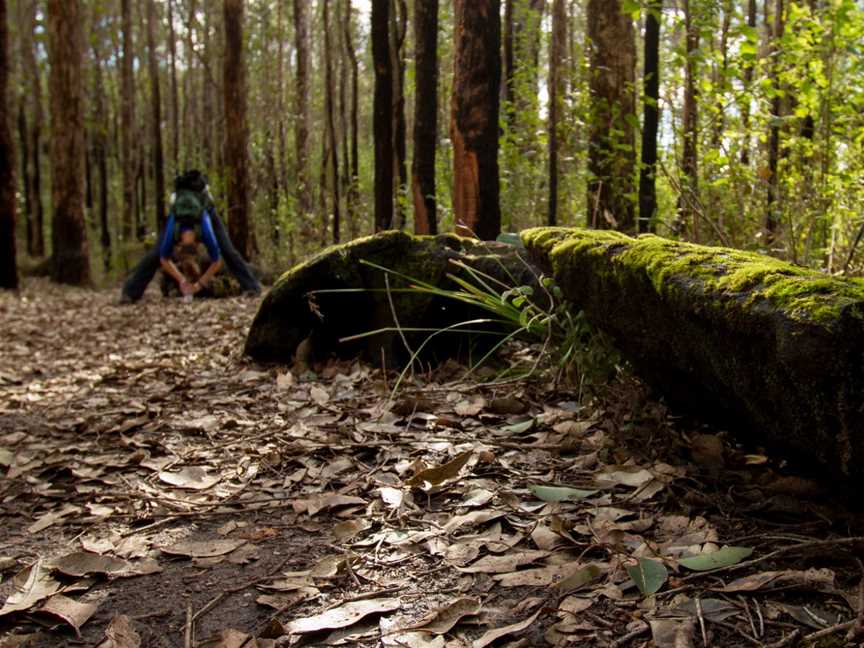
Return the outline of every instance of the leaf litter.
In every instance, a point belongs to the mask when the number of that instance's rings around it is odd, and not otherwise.
[[[860,519],[830,498],[794,499],[824,492],[782,467],[764,448],[731,446],[728,437],[672,415],[626,375],[592,403],[573,403],[572,391],[543,375],[498,386],[451,363],[411,380],[392,401],[385,390],[393,379],[356,362],[334,361],[300,369],[255,365],[238,354],[256,302],[238,299],[184,304],[148,299],[130,309],[112,305],[113,295],[31,282],[20,297],[0,295],[0,316],[7,346],[0,358],[0,547],[0,645],[23,645],[46,633],[112,648],[161,645],[163,635],[190,646],[264,646],[306,635],[322,645],[394,646],[581,645],[591,646],[694,645],[709,637],[716,645],[767,644],[816,631],[841,635],[863,614]],[[539,350],[521,346],[512,358],[533,358]]]

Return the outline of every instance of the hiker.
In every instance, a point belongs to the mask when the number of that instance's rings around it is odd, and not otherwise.
[[[123,286],[120,303],[133,303],[139,300],[160,267],[177,282],[183,295],[192,295],[203,289],[221,267],[223,263],[237,279],[244,294],[259,295],[261,291],[260,284],[245,261],[234,247],[217,213],[209,192],[206,176],[196,169],[175,177],[172,205],[167,224],[156,246],[148,252],[133,270]],[[182,243],[185,235],[187,243],[197,242],[199,231],[212,263],[196,282],[190,282],[171,260],[174,244]]]
[[[208,258],[204,258],[200,251],[200,246],[194,229],[180,227],[179,242],[174,246],[171,234],[177,226],[170,220],[174,218],[173,214],[169,219],[160,249],[160,263],[163,275],[162,292],[164,296],[169,296],[176,291],[181,296],[188,299],[200,295],[212,295],[210,284],[224,264],[207,214],[202,218],[202,231]]]

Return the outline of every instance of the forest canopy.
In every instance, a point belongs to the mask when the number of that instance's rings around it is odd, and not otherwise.
[[[202,168],[239,251],[265,268],[282,269],[323,245],[390,228],[426,233],[453,230],[493,239],[500,231],[550,224],[611,228],[763,251],[830,272],[857,271],[864,198],[864,92],[859,81],[864,71],[864,7],[853,0],[419,0],[140,0],[5,0],[3,156],[8,186],[0,235],[6,253],[16,241],[20,266],[33,267],[44,256],[65,267],[53,277],[69,283],[115,280],[152,244],[165,220],[173,175],[191,168]]]

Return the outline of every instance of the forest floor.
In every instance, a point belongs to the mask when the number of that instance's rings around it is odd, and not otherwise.
[[[149,295],[136,306],[115,306],[117,292],[83,291],[31,280],[20,296],[0,294],[0,571],[0,646],[223,647],[287,645],[428,647],[541,646],[795,646],[805,636],[822,645],[856,645],[864,616],[863,518],[759,449],[736,446],[726,434],[671,415],[634,379],[623,377],[585,407],[542,374],[530,380],[492,386],[450,364],[410,380],[390,399],[395,377],[356,363],[334,362],[302,372],[250,362],[240,351],[258,300],[233,299],[186,304]]]

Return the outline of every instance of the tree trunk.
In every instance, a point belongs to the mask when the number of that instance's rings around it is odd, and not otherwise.
[[[778,169],[780,154],[780,125],[783,113],[779,79],[780,65],[777,58],[785,26],[784,21],[784,0],[775,0],[775,11],[769,58],[772,62],[770,74],[774,92],[771,102],[771,119],[769,128],[768,147],[768,170],[765,223],[766,235],[766,241],[770,244],[775,240],[779,229],[781,213]]]
[[[175,173],[180,172],[179,165],[179,98],[176,59],[177,61],[176,38],[173,8],[174,0],[168,0],[169,44],[171,76],[171,121],[172,155],[173,164]]]
[[[183,140],[182,144],[186,169],[197,166],[200,158],[202,148],[199,143],[202,135],[202,128],[195,123],[195,73],[196,69],[194,25],[196,20],[197,4],[196,0],[189,0],[185,36],[185,48],[186,59],[183,80],[184,91],[183,96]],[[226,26],[226,35],[228,30],[235,26]],[[226,57],[229,56],[226,45]]]
[[[133,154],[133,139],[135,123],[135,94],[133,70],[133,45],[131,0],[121,0],[122,28],[121,94],[121,150],[123,210],[122,215],[122,241],[127,242],[132,241],[135,210],[135,172]]]
[[[375,231],[390,229],[393,221],[393,186],[394,164],[393,135],[393,71],[390,53],[390,0],[372,0],[371,15],[371,33],[373,62],[375,70],[375,87],[373,105],[373,135],[375,143],[375,172],[374,183],[375,205]]]
[[[659,123],[659,42],[663,0],[652,0],[648,7],[645,26],[644,49],[644,64],[643,85],[644,91],[642,141],[639,192],[639,211],[638,232],[643,233],[655,230],[654,221],[657,209],[656,182],[657,148],[657,139]]]
[[[331,29],[329,13],[329,0],[324,0],[323,5],[324,54],[325,76],[325,104],[326,134],[329,144],[329,160],[330,180],[332,195],[332,222],[333,242],[337,244],[340,240],[340,198],[338,172],[339,168],[338,161],[338,144],[336,136],[334,114],[334,86],[331,44]]]
[[[751,99],[747,95],[741,109],[741,126],[744,137],[740,158],[741,164],[745,166],[749,166],[750,148],[750,123]],[[757,23],[757,0],[748,0],[747,24],[751,29],[755,31]],[[754,64],[752,61],[745,63],[744,76],[744,91],[749,94],[753,82],[754,72]]]
[[[634,207],[631,197],[633,190],[635,170],[635,136],[632,120],[635,110],[635,70],[636,54],[633,24],[630,15],[623,13],[621,0],[589,0],[587,12],[587,34],[591,43],[589,88],[592,102],[590,122],[588,168],[589,172],[588,197],[588,224],[593,227],[631,231],[635,228]]]
[[[44,230],[44,210],[41,192],[41,137],[44,121],[41,79],[41,75],[36,56],[36,44],[32,34],[36,31],[37,12],[36,0],[19,0],[19,7],[23,12],[20,31],[21,36],[20,40],[21,56],[25,73],[29,83],[25,85],[24,92],[29,94],[31,107],[29,129],[29,153],[27,162],[30,166],[29,185],[26,191],[32,202],[30,214],[32,222],[27,248],[31,256],[42,257],[45,253]]]
[[[358,231],[357,207],[359,202],[359,135],[358,122],[359,100],[359,65],[353,39],[351,13],[352,15],[352,0],[346,0],[347,8],[343,26],[346,51],[349,58],[351,70],[351,92],[349,125],[350,133],[350,181],[346,201],[349,223],[352,238],[356,238]]]
[[[14,144],[10,124],[8,93],[9,70],[10,66],[6,0],[0,0],[0,288],[16,290],[18,286],[18,276],[16,258],[16,194],[14,166],[15,162]]]
[[[27,110],[25,97],[22,93],[19,104],[18,117],[17,121],[20,153],[21,177],[21,187],[24,199],[24,214],[26,229],[26,249],[29,256],[33,257],[33,203],[31,191],[32,187],[29,172],[29,137],[30,133],[26,114]]]
[[[414,216],[414,229],[416,234],[437,234],[437,226],[435,170],[437,144],[438,76],[437,41],[438,37],[438,0],[415,0],[414,9],[415,85],[415,107],[413,139],[412,181]]]
[[[101,53],[99,38],[91,38],[91,45],[93,60],[93,92],[94,102],[91,117],[94,123],[92,147],[99,181],[98,192],[100,236],[100,244],[102,252],[102,262],[105,273],[109,272],[112,260],[110,231],[108,218],[109,208],[108,183],[108,134],[109,126],[106,122],[104,116],[108,114],[108,109],[103,76],[103,57]]]
[[[307,0],[293,0],[293,18],[295,34],[296,64],[296,78],[294,116],[296,183],[296,191],[297,210],[301,222],[305,222],[312,207],[308,173],[308,147],[309,127],[308,100],[309,86],[308,82],[309,64],[309,52],[306,7]]]
[[[549,79],[548,83],[549,93],[548,124],[549,182],[549,198],[547,218],[548,225],[553,226],[557,225],[558,206],[559,146],[559,124],[566,88],[563,71],[567,48],[567,14],[565,0],[554,0],[552,12],[552,31],[549,61]]]
[[[493,241],[500,232],[501,217],[499,199],[498,130],[501,70],[500,41],[500,0],[456,0],[454,5],[455,17],[455,39],[454,78],[451,111],[451,138],[453,145],[454,211],[457,233]]]
[[[393,75],[393,144],[395,159],[394,174],[397,180],[395,210],[397,229],[404,229],[406,223],[405,204],[407,193],[407,168],[406,161],[407,155],[404,88],[405,66],[404,44],[407,33],[407,8],[405,0],[392,0],[390,16],[390,52]]]
[[[225,50],[223,66],[224,104],[226,119],[225,158],[229,231],[232,241],[247,261],[254,251],[254,233],[250,226],[249,216],[248,151],[246,76],[243,47],[243,0],[223,0],[223,10],[225,34]]]
[[[164,163],[162,137],[161,97],[158,61],[156,49],[156,26],[157,20],[155,0],[148,0],[147,11],[148,60],[151,91],[152,113],[152,143],[155,201],[155,205],[157,232],[161,232],[166,220],[164,199],[165,195]]]
[[[47,5],[51,101],[52,201],[54,211],[52,223],[52,280],[61,283],[83,285],[91,283],[84,213],[84,118],[82,100],[82,31],[83,15],[80,0],[48,0]]]
[[[514,113],[513,109],[515,68],[514,55],[514,0],[505,0],[502,52],[503,56],[503,73],[504,81],[502,85],[502,99],[508,128],[512,128]]]
[[[675,229],[682,232],[689,224],[694,240],[699,241],[699,231],[697,219],[699,210],[698,165],[698,94],[696,86],[697,65],[696,58],[699,48],[699,29],[694,14],[691,0],[683,0],[687,54],[685,72],[684,99],[682,122],[682,134],[683,144],[681,160],[681,185],[677,206],[678,213]]]

